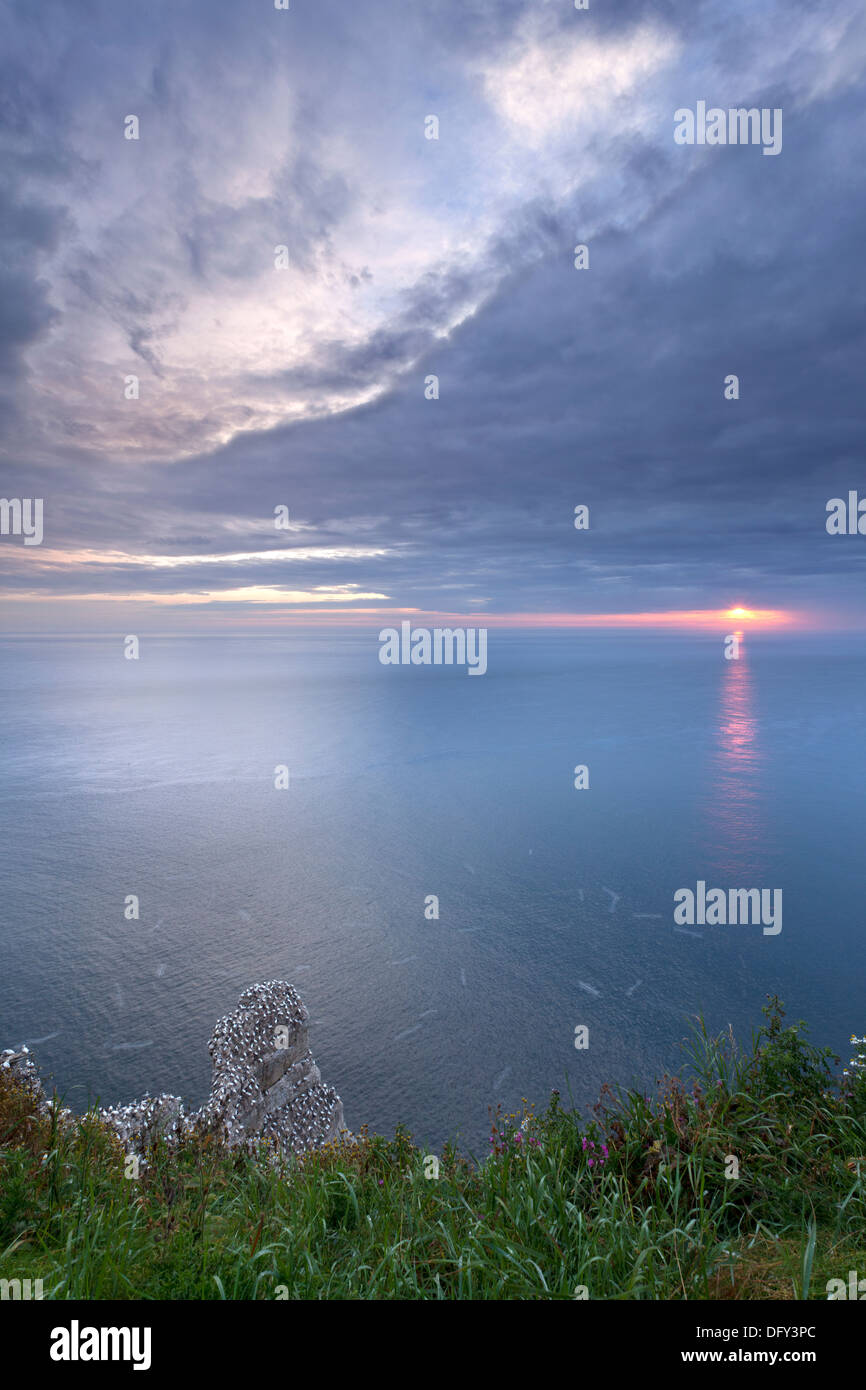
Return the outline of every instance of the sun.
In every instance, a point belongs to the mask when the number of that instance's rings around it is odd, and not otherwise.
[[[727,617],[737,619],[746,618],[750,618],[754,616],[752,611],[741,607],[736,607],[728,611]]]

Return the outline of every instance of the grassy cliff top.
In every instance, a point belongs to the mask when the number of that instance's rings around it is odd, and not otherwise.
[[[588,1120],[564,1108],[556,1091],[542,1114],[494,1115],[487,1155],[473,1161],[449,1144],[440,1155],[424,1154],[401,1128],[393,1138],[367,1135],[292,1158],[261,1144],[244,1152],[227,1150],[214,1135],[192,1135],[174,1149],[157,1139],[142,1165],[125,1155],[118,1138],[91,1116],[65,1126],[39,1108],[25,1086],[0,1071],[0,1279],[42,1279],[45,1299],[677,1299],[828,1298],[827,1282],[866,1267],[866,1075],[857,1067],[837,1079],[832,1055],[809,1044],[803,1023],[785,1027],[782,1005],[772,997],[750,1047],[741,1050],[730,1036],[712,1037],[697,1023],[679,1076],[664,1076],[651,1094],[605,1090]]]

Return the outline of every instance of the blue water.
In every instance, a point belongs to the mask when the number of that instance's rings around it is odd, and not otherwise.
[[[10,639],[0,643],[2,873],[0,883],[0,1047],[27,1042],[74,1108],[165,1089],[200,1103],[211,1077],[206,1044],[214,1023],[250,982],[278,977],[294,982],[311,1010],[311,1045],[325,1078],[343,1095],[348,1125],[387,1132],[400,1120],[430,1145],[458,1134],[468,1148],[484,1148],[489,1104],[543,1103],[554,1086],[584,1106],[606,1081],[648,1080],[676,1063],[690,1013],[748,1038],[768,992],[783,996],[791,1018],[807,1017],[815,1040],[849,1056],[848,1034],[866,1028],[863,797],[866,768],[866,655],[862,638],[751,638],[740,662],[724,661],[720,636],[490,632],[487,675],[473,678],[459,668],[381,667],[375,632],[252,638],[144,638],[139,662],[123,660],[121,639]],[[750,925],[674,930],[673,893],[701,879],[710,886],[782,888],[783,932],[773,937]],[[589,765],[590,789],[573,789],[575,764]],[[140,921],[124,920],[126,895],[140,896]],[[589,1050],[574,1050],[575,1025],[590,1027]],[[274,789],[275,765],[290,767],[289,790]],[[440,920],[425,920],[425,898],[439,895]]]

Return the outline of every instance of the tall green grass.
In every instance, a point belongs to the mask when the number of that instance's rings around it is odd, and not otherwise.
[[[808,1043],[803,1025],[784,1026],[782,1005],[772,997],[749,1048],[741,1052],[730,1035],[711,1038],[698,1022],[680,1076],[663,1076],[653,1094],[605,1089],[590,1118],[583,1120],[554,1094],[542,1115],[494,1116],[488,1154],[474,1162],[449,1145],[439,1157],[439,1177],[425,1177],[425,1157],[402,1128],[391,1139],[362,1133],[358,1140],[293,1159],[261,1148],[248,1153],[228,1152],[211,1138],[196,1135],[174,1151],[156,1142],[138,1179],[126,1179],[120,1142],[90,1115],[68,1131],[39,1115],[23,1089],[0,1076],[0,1278],[43,1279],[44,1297],[96,1299],[607,1299],[826,1298],[826,1281],[857,1267],[866,1276],[866,1077],[860,1073],[834,1080],[833,1057]]]

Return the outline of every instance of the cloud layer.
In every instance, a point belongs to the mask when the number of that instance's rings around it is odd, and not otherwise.
[[[54,1],[6,6],[0,125],[3,274],[0,317],[2,496],[45,498],[44,546],[0,536],[0,602],[8,629],[63,625],[115,628],[124,603],[200,627],[205,611],[268,612],[282,623],[293,606],[371,606],[468,613],[644,612],[655,608],[811,608],[834,620],[862,621],[863,548],[824,532],[825,502],[862,482],[862,138],[866,23],[855,0],[716,5],[697,0],[572,10],[559,3],[294,1],[289,12],[220,0],[149,4],[89,0],[75,11]],[[673,111],[697,102],[784,109],[784,152],[770,161],[753,147],[680,147],[673,142]],[[590,530],[573,529],[575,504],[590,506]],[[723,399],[727,374],[739,375],[740,400]],[[589,269],[573,268],[577,243],[590,247]],[[278,507],[289,508],[291,530],[274,527]],[[124,139],[128,116],[138,117],[139,139]]]

